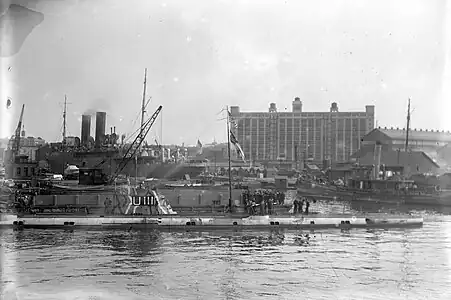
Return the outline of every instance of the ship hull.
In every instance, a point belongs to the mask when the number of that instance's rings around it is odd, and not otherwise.
[[[139,157],[138,161],[132,160],[126,164],[121,173],[121,174],[133,177],[137,176],[147,178],[172,179],[182,179],[187,174],[192,178],[199,176],[205,169],[204,164],[172,163],[160,163],[155,157]],[[69,152],[53,152],[47,160],[52,171],[63,170],[67,164],[70,164],[88,167],[98,166],[102,169],[104,173],[109,175],[113,174],[123,159],[117,152],[100,152],[73,153]]]
[[[20,217],[11,223],[12,228],[19,229],[33,228],[40,229],[93,229],[97,230],[102,229],[126,229],[163,230],[167,231],[178,230],[229,230],[258,229],[313,229],[336,228],[340,229],[363,228],[386,228],[417,227],[423,225],[423,218],[415,218],[407,216],[390,216],[379,214],[354,216],[352,215],[329,215],[295,216],[248,216],[244,217],[234,216],[213,216],[195,217],[173,216],[147,217],[138,217],[134,216],[128,217],[121,216],[109,217],[78,217],[74,216]]]
[[[112,206],[120,205],[122,201],[113,187],[96,187],[96,189],[79,191],[71,188],[65,189],[61,187],[58,192],[47,195],[39,195],[33,196],[33,201],[34,205],[43,207],[72,206],[85,206],[97,210],[100,214],[102,209],[105,209],[105,203],[109,201],[113,202]],[[194,189],[181,187],[183,188],[176,188],[160,189],[157,191],[167,199],[172,206],[187,206],[191,207],[211,205],[228,205],[229,191],[227,187],[211,189]],[[233,189],[232,192],[232,199],[240,199],[242,191]]]
[[[414,192],[406,194],[407,193],[391,193],[383,191],[379,193],[364,192],[358,191],[337,191],[335,195],[336,199],[340,200],[355,201],[378,202],[399,204],[414,205],[448,206],[451,206],[451,191],[443,191],[436,194],[428,194],[414,193]]]

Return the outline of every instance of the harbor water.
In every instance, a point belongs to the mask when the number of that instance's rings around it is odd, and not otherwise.
[[[112,299],[451,299],[451,217],[429,211],[416,212],[426,214],[423,228],[379,230],[354,229],[347,231],[334,230],[308,231],[246,231],[198,232],[96,231],[33,230],[14,231],[9,229],[0,229],[1,274],[0,279],[1,299],[84,299],[89,300]]]

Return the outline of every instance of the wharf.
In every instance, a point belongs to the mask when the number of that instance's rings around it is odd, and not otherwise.
[[[250,229],[274,229],[278,228],[291,229],[316,229],[337,228],[341,229],[360,228],[391,228],[418,227],[423,225],[423,218],[400,215],[378,214],[353,215],[349,214],[307,215],[263,216],[232,215],[218,216],[186,216],[174,215],[140,216],[129,215],[113,216],[77,216],[73,215],[57,216],[31,216],[11,217],[1,221],[0,225],[17,228],[36,228],[49,229],[54,228],[71,229],[80,228],[97,230],[102,229],[152,229],[173,231],[178,230],[212,230],[219,229],[223,230]]]

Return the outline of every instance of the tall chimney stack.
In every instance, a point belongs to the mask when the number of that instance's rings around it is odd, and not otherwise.
[[[96,115],[96,120],[95,139],[95,146],[96,148],[100,148],[105,138],[106,122],[106,112],[97,112]]]
[[[89,115],[82,115],[81,134],[81,144],[85,146],[89,143],[88,142],[91,132],[90,134],[91,124],[91,116]]]

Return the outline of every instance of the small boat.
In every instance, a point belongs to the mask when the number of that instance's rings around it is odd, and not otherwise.
[[[446,206],[451,206],[451,190],[443,190],[438,186],[419,186],[413,180],[395,179],[350,179],[346,187],[337,187],[336,192],[337,199],[356,201],[366,201],[390,203],[396,203],[410,205],[419,204],[423,205]]]

